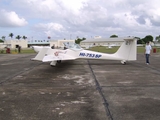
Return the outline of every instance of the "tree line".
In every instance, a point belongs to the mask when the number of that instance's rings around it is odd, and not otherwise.
[[[14,37],[19,40],[20,38],[21,40],[21,38],[25,40],[26,39],[28,38],[25,36],[16,35],[18,36]],[[0,42],[4,42],[6,38],[6,36],[2,36],[0,40]],[[11,33],[10,32],[9,37],[11,37],[11,39],[12,39],[14,35],[15,34]]]
[[[148,42],[153,42],[154,39],[152,35],[148,35],[143,38],[135,37],[137,40],[137,44],[144,44]],[[156,36],[155,40],[158,42],[160,42],[160,35],[158,36]],[[119,37],[116,35],[111,35],[110,38]],[[129,35],[129,37],[130,37],[130,36]]]
[[[135,37],[137,40],[137,44],[144,44],[150,41],[151,42],[153,42],[153,36],[149,35],[148,35],[143,38]],[[81,41],[86,40],[86,38],[77,38],[75,41],[75,43],[80,44]],[[158,36],[156,36],[156,41],[159,42],[160,42],[160,35]],[[110,38],[118,38],[118,36],[114,34],[115,35],[111,35]],[[129,35],[128,37],[130,37]]]
[[[150,41],[153,42],[153,38],[154,39],[152,35],[148,35],[143,38],[136,37],[134,38],[137,38],[137,44],[144,44]],[[82,41],[87,39],[83,37],[83,38],[76,37],[78,38],[75,40],[75,41],[76,44],[80,44],[81,40]],[[25,40],[26,39],[28,38],[25,36],[16,35],[18,36],[14,37],[19,40],[20,38],[21,40],[21,38]],[[0,42],[4,42],[6,37],[7,36],[2,36],[0,40]],[[156,36],[155,39],[157,42],[160,42],[160,35],[158,36]],[[119,37],[116,35],[114,34],[109,37],[111,38]],[[10,32],[9,37],[13,38],[14,34],[12,32],[11,34]]]

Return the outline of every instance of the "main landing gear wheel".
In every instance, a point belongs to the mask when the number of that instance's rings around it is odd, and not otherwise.
[[[122,65],[126,65],[126,61],[124,60],[122,60],[121,63]]]
[[[57,60],[57,63],[61,63],[61,60]]]

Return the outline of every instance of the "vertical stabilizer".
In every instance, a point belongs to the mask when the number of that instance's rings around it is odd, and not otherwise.
[[[115,54],[116,56],[120,56],[123,60],[128,60],[128,61],[132,60],[136,60],[137,58],[137,39],[135,38],[131,38],[133,37],[129,38],[131,37],[124,39],[124,41],[118,50]]]

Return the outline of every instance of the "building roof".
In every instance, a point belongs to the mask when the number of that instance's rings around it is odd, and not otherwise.
[[[50,42],[57,42],[59,40],[50,40]]]
[[[51,44],[48,42],[28,42],[29,45],[36,44]]]
[[[95,38],[89,39],[85,39],[87,40],[82,41],[82,43],[89,42],[107,42],[105,41],[111,42],[112,41],[117,42],[124,41],[124,39],[134,39],[134,37],[118,37],[116,38],[99,38],[93,39]]]

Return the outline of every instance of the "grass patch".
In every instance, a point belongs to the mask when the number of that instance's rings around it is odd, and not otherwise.
[[[32,49],[31,48],[27,49],[21,49],[21,52],[19,53],[25,54],[34,53],[36,52]],[[11,50],[11,53],[15,54],[13,53],[18,53],[18,50],[16,48],[15,50]]]
[[[114,53],[120,48],[116,46],[115,46],[111,48],[110,48],[103,46],[95,46],[97,47],[93,47],[89,49],[88,50],[100,52],[105,53],[110,53],[108,54]],[[25,54],[34,53],[36,52],[34,50],[30,48],[25,48],[27,49],[21,49],[21,54]],[[145,49],[145,47],[137,47],[137,53],[144,53]],[[18,54],[18,50],[16,49],[14,49],[10,51],[12,52],[10,53],[14,54]],[[158,47],[153,47],[151,48],[156,48],[156,52],[159,53],[160,53],[160,48]],[[0,50],[0,54],[6,54],[6,50],[4,49],[2,53],[1,51],[3,50]]]
[[[93,47],[88,50],[90,50],[104,53],[114,53],[120,48],[116,46],[115,46],[111,48],[110,48],[103,46],[95,46],[97,47]],[[145,49],[145,47],[139,47],[138,45],[137,49],[137,53],[144,53]],[[158,52],[160,52],[160,48],[156,47],[152,47],[153,49],[156,48],[156,52],[160,53]]]
[[[93,47],[88,50],[95,51],[105,53],[113,53],[117,51],[119,47],[114,47],[110,48],[103,46],[95,46],[97,47]]]

